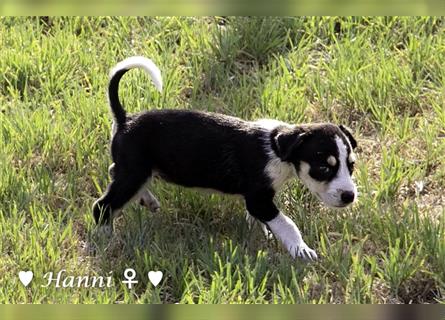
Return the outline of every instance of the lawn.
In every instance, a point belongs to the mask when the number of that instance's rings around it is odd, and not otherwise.
[[[0,303],[445,303],[445,19],[416,17],[393,18],[373,17],[340,18],[336,17],[256,18],[232,17],[172,18],[52,18],[0,18]],[[278,241],[265,239],[259,227],[249,229],[245,220],[244,202],[239,198],[201,192],[155,181],[152,190],[161,203],[161,212],[153,213],[136,204],[129,205],[116,223],[112,238],[98,231],[91,214],[92,203],[104,190],[109,180],[107,168],[110,164],[109,143],[112,120],[106,96],[109,69],[130,55],[144,55],[156,62],[164,76],[164,91],[158,94],[145,72],[138,70],[129,71],[121,83],[121,97],[128,112],[159,108],[208,110],[249,119],[272,118],[293,123],[328,121],[352,127],[359,144],[355,175],[360,194],[357,203],[345,210],[326,209],[297,181],[288,184],[276,199],[277,204],[300,228],[307,243],[321,258],[312,264],[292,259]],[[111,276],[114,286],[103,288],[68,288],[44,287],[48,281],[47,273],[62,271],[71,276]],[[131,290],[121,283],[123,271],[130,267],[137,271],[139,283]],[[35,278],[26,289],[19,281],[18,272],[32,269]],[[148,280],[147,273],[152,270],[163,270],[164,278],[156,288]]]

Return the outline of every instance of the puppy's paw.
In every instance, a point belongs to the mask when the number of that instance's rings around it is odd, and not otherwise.
[[[148,203],[148,207],[151,212],[156,213],[160,211],[161,207],[159,201],[155,198],[154,198]]]
[[[112,236],[113,234],[113,228],[112,224],[105,224],[97,227],[97,235],[101,237],[105,237],[107,238]]]
[[[151,212],[156,213],[160,211],[160,204],[158,200],[153,196],[146,194],[144,194],[141,198],[140,200],[140,204],[143,206],[147,207]]]
[[[307,245],[303,240],[300,232],[298,228],[292,220],[288,217],[281,213],[278,216],[267,223],[268,226],[274,234],[283,244],[293,258],[299,257],[305,260],[309,260],[313,261],[318,258],[316,252],[307,246]]]
[[[306,243],[302,242],[299,246],[297,246],[294,250],[293,258],[298,257],[306,261],[314,261],[318,259],[318,257],[316,253],[313,249],[309,248]]]
[[[261,227],[265,237],[268,240],[272,240],[274,238],[273,234],[268,228],[266,224],[262,223],[261,222]]]
[[[97,200],[96,200],[93,205],[92,212],[93,210],[93,216],[97,226],[108,224],[112,221],[113,216],[113,212],[108,204],[106,204],[102,198]]]

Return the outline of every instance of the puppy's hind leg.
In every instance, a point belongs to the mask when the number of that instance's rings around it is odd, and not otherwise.
[[[94,203],[93,208],[93,215],[97,224],[111,224],[114,216],[134,197],[136,196],[138,192],[147,180],[151,172],[150,171],[142,172],[135,170],[117,170],[114,166],[113,180],[108,186],[105,194]]]
[[[155,213],[160,211],[160,204],[157,198],[148,190],[147,189],[143,189],[140,193],[140,204],[147,207],[151,212]]]
[[[160,204],[156,197],[148,190],[143,186],[142,186],[138,193],[138,195],[136,198],[138,202],[139,200],[140,205],[147,207],[150,211],[154,213],[159,211],[160,209]],[[115,170],[115,163],[113,163],[109,166],[108,171],[111,178],[114,178]]]

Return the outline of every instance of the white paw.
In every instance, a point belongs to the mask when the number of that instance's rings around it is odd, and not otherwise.
[[[274,234],[283,244],[293,258],[299,257],[305,260],[310,260],[312,261],[318,259],[316,252],[307,246],[307,245],[303,240],[300,232],[298,228],[295,224],[291,219],[280,212],[277,217],[268,222],[268,226]]]
[[[318,257],[315,251],[308,247],[306,243],[303,242],[296,246],[291,246],[289,250],[293,258],[298,257],[304,260],[309,261],[314,261],[318,259]]]

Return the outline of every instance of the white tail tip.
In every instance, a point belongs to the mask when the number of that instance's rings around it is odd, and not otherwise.
[[[153,61],[147,58],[140,56],[134,56],[125,59],[117,64],[110,72],[110,78],[114,76],[118,71],[123,70],[128,70],[134,68],[141,68],[149,74],[152,80],[154,85],[159,92],[162,92],[163,85],[161,73],[159,69]]]

